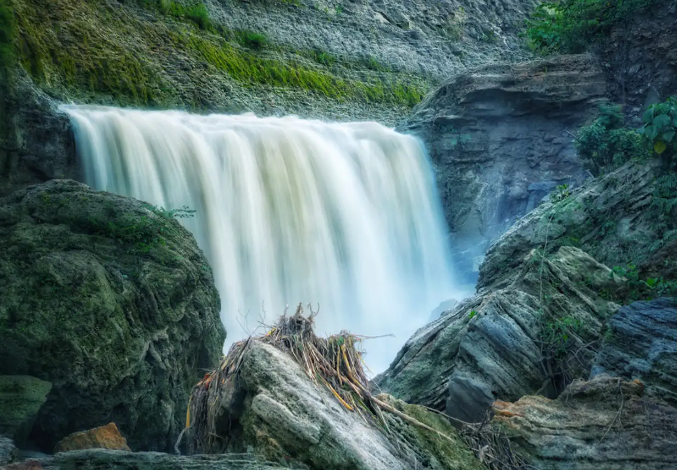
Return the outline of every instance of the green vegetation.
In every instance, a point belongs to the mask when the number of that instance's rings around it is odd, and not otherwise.
[[[400,82],[386,86],[382,81],[374,80],[371,84],[346,80],[327,73],[307,68],[300,64],[283,62],[273,59],[262,58],[237,49],[227,43],[217,44],[197,36],[191,36],[188,40],[187,47],[199,53],[206,62],[227,73],[232,77],[241,82],[255,84],[266,84],[275,86],[299,88],[321,93],[328,97],[340,100],[351,99],[360,99],[370,102],[385,102],[400,105],[413,106],[423,98],[423,92],[414,86]]]
[[[302,90],[339,101],[363,101],[391,106],[411,107],[421,101],[428,85],[419,78],[382,70],[360,74],[360,79],[350,79],[338,74],[355,69],[364,72],[368,65],[346,62],[334,67],[338,60],[326,52],[297,51],[271,44],[263,33],[251,31],[231,31],[212,21],[203,3],[182,3],[166,0],[125,0],[126,5],[114,6],[102,0],[0,0],[0,6],[7,5],[4,15],[0,9],[0,39],[10,37],[7,18],[16,17],[15,41],[5,40],[5,51],[14,52],[20,64],[45,91],[58,98],[106,104],[161,107],[185,107],[196,110],[220,105],[220,90],[231,80],[248,87],[274,87],[283,90]],[[166,21],[148,21],[149,14],[140,15],[128,10],[141,7],[153,15],[167,17]],[[175,80],[180,68],[181,81]]]
[[[650,7],[656,0],[563,0],[559,2],[546,2],[539,5],[527,23],[527,30],[521,35],[527,39],[529,47],[541,53],[580,53],[585,51],[591,44],[608,35],[611,28],[615,25],[631,18],[638,13]]]
[[[677,139],[675,138],[677,131],[677,97],[669,97],[665,102],[650,106],[643,116],[644,124],[639,133],[646,137],[650,143],[652,148],[662,159],[667,170],[675,170],[674,165],[673,158],[677,151]]]
[[[588,168],[595,177],[619,167],[632,159],[642,159],[649,158],[651,153],[641,135],[637,131],[625,127],[623,114],[620,106],[601,106],[599,117],[590,125],[582,128],[577,135],[575,144],[578,152]]]
[[[249,31],[243,31],[240,35],[240,43],[246,47],[257,50],[261,50],[266,46],[268,42],[267,37],[263,34],[253,32]]]
[[[204,4],[196,2],[188,5],[184,5],[171,0],[138,0],[139,4],[145,8],[158,11],[165,15],[173,16],[175,18],[187,20],[192,22],[202,29],[209,29],[211,26],[208,10]]]
[[[560,361],[564,359],[569,352],[575,336],[580,332],[582,326],[581,321],[570,316],[566,316],[561,318],[550,318],[544,319],[540,333],[540,340],[543,345],[544,356],[549,360]]]
[[[554,202],[558,202],[563,200],[567,198],[571,195],[571,192],[568,184],[564,184],[562,185],[558,185],[555,189],[555,191],[550,194],[550,200]]]
[[[12,63],[14,54],[13,47],[13,42],[16,31],[14,17],[11,7],[7,5],[7,0],[0,0],[0,74],[2,74],[6,65]]]

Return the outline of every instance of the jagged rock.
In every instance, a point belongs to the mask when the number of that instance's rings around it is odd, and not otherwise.
[[[510,440],[512,448],[541,470],[651,470],[677,468],[677,428],[674,424],[677,419],[677,410],[659,399],[643,394],[644,385],[640,381],[627,382],[620,379],[602,375],[588,382],[575,381],[556,401],[540,396],[527,396],[514,403],[497,402],[494,406],[495,416],[492,421],[492,426],[506,433]]]
[[[130,451],[125,438],[120,433],[114,422],[109,424],[89,430],[71,434],[57,443],[55,448],[55,452],[64,452],[77,450],[94,449],[98,448],[114,450],[121,450]]]
[[[249,448],[266,460],[295,462],[315,470],[340,470],[348,468],[357,470],[440,469],[479,469],[483,468],[446,419],[421,407],[407,404],[386,396],[378,396],[393,407],[451,437],[451,442],[430,431],[413,426],[394,415],[388,415],[389,436],[375,423],[369,421],[357,412],[346,410],[323,385],[314,383],[292,357],[270,345],[253,340],[242,358],[236,380],[228,383],[219,396],[215,427],[222,447],[209,449],[213,451],[246,452]]]
[[[294,468],[290,466],[261,461],[253,456],[245,454],[178,456],[154,452],[129,452],[97,449],[58,453],[50,458],[32,459],[26,462],[33,467],[22,467],[18,464],[8,466],[6,470],[29,470],[33,468],[45,470],[280,470]]]
[[[672,404],[677,406],[677,300],[669,298],[663,298],[647,302],[635,302],[630,305],[622,307],[608,322],[608,331],[594,364],[592,375],[604,373],[629,379],[638,379],[647,384],[649,393],[654,394]]]
[[[580,184],[587,176],[577,155],[570,134],[594,115],[606,91],[605,77],[595,57],[586,55],[556,57],[517,64],[496,64],[454,76],[429,95],[415,110],[414,114],[399,129],[420,136],[426,145],[437,174],[437,182],[447,220],[450,226],[458,270],[466,274],[473,271],[473,258],[484,254],[490,242],[494,240],[519,217],[536,207],[545,196],[559,184]]]
[[[617,310],[618,305],[601,297],[600,291],[613,292],[624,285],[623,281],[611,275],[611,271],[580,250],[572,247],[561,247],[556,253],[544,259],[539,250],[528,253],[510,272],[510,279],[499,289],[482,292],[456,306],[452,312],[419,330],[405,345],[387,371],[374,379],[374,384],[384,391],[406,401],[444,410],[450,415],[466,421],[479,421],[494,400],[515,400],[526,394],[540,392],[553,396],[573,377],[587,376],[594,354],[584,346],[601,338],[605,321]],[[544,356],[552,357],[550,344],[553,340],[561,342],[562,350],[558,352],[559,360],[544,360]],[[554,330],[560,331],[553,337]]]
[[[0,435],[0,467],[9,464],[15,458],[17,451],[13,441],[10,438]]]
[[[66,114],[58,109],[59,103],[49,97],[34,84],[23,70],[17,70],[13,79],[11,87],[5,92],[0,88],[0,111],[0,119],[3,123],[0,132],[0,166],[3,170],[0,174],[0,198],[18,189],[55,178],[78,178],[80,173],[76,160],[75,142],[69,118]]]
[[[480,269],[478,289],[482,291],[497,289],[512,282],[512,271],[519,267],[524,256],[535,248],[544,248],[548,252],[554,252],[562,245],[571,245],[579,247],[598,261],[610,267],[625,266],[629,261],[634,264],[641,279],[648,277],[674,279],[677,272],[677,235],[675,223],[677,219],[669,219],[667,223],[659,223],[659,216],[652,204],[660,171],[657,162],[642,162],[638,164],[631,163],[595,180],[590,180],[561,201],[548,201],[521,219],[491,246]]]
[[[48,449],[66,435],[116,421],[133,449],[167,449],[182,429],[190,386],[200,377],[201,371],[217,363],[226,336],[219,318],[219,299],[207,261],[190,233],[173,220],[132,199],[93,190],[75,181],[55,180],[16,192],[0,201],[0,374],[28,374],[51,382],[54,386],[34,425],[31,437]]]
[[[29,376],[0,376],[0,434],[11,438],[18,443],[24,442],[28,436],[38,413],[45,402],[52,387],[51,383]]]
[[[634,14],[625,21],[619,22],[611,31],[609,38],[605,40],[600,52],[609,73],[612,93],[616,102],[625,104],[625,112],[634,118],[637,125],[641,123],[641,115],[647,106],[664,100],[669,96],[677,94],[677,50],[674,46],[677,42],[677,4],[672,0],[655,0],[650,8]]]

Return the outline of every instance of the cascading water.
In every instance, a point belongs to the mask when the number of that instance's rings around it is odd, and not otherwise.
[[[77,146],[88,184],[97,189],[112,191],[170,209],[187,206],[197,211],[194,218],[180,220],[192,232],[211,263],[222,302],[222,318],[228,333],[228,345],[255,331],[263,314],[270,325],[288,304],[291,312],[299,302],[321,307],[316,320],[319,334],[336,333],[343,329],[362,335],[396,334],[395,338],[370,339],[365,360],[374,371],[383,370],[409,336],[428,320],[430,310],[454,294],[441,214],[436,199],[432,174],[420,143],[413,137],[402,135],[375,123],[328,123],[294,118],[258,118],[254,116],[193,115],[182,112],[154,112],[101,107],[66,106],[75,128]]]

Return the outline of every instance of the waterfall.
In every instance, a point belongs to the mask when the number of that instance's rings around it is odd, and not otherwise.
[[[411,334],[429,320],[430,311],[442,301],[455,296],[442,217],[429,164],[419,141],[372,122],[334,123],[304,120],[295,117],[259,118],[252,115],[196,115],[175,111],[147,111],[85,106],[65,106],[75,130],[77,148],[87,184],[97,189],[114,192],[169,209],[186,206],[197,211],[195,217],[180,220],[193,234],[212,265],[222,304],[222,319],[229,335],[226,346],[252,333],[261,334],[259,320],[272,324],[288,304],[291,313],[299,302],[321,308],[316,320],[318,334],[332,334],[344,330],[367,336],[395,334],[395,338],[371,339],[365,343],[365,360],[373,371],[382,371]]]

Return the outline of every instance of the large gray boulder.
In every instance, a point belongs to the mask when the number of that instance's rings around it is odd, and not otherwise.
[[[50,382],[54,385],[34,425],[31,436],[47,449],[66,435],[115,421],[133,449],[168,449],[183,426],[190,387],[198,380],[203,370],[216,364],[226,335],[219,318],[219,300],[210,267],[191,234],[176,221],[136,200],[94,190],[75,181],[55,180],[15,192],[0,202],[0,374],[31,375]]]
[[[446,218],[452,234],[451,242],[459,272],[470,276],[477,270],[473,258],[483,255],[490,244],[517,219],[534,208],[559,184],[578,185],[588,176],[576,154],[571,133],[597,113],[598,104],[605,99],[606,87],[605,76],[595,57],[586,55],[556,57],[515,64],[501,63],[480,68],[453,76],[432,93],[416,108],[414,114],[398,129],[419,136],[427,146],[437,177],[437,182]]]
[[[361,411],[346,409],[324,385],[320,377],[314,382],[304,369],[288,354],[271,345],[252,339],[238,362],[239,368],[236,374],[225,379],[218,395],[209,401],[209,407],[215,407],[213,432],[216,436],[208,451],[219,453],[225,451],[238,453],[251,451],[265,460],[287,462],[314,470],[409,470],[413,468],[443,470],[481,469],[485,468],[466,446],[461,438],[446,419],[419,406],[411,405],[381,394],[380,399],[399,411],[436,430],[432,431],[417,427],[387,411],[382,411],[386,425],[370,418],[371,412],[365,408]],[[447,435],[447,440],[437,432]],[[194,391],[193,400],[197,399]]]
[[[494,400],[515,400],[524,395],[538,392],[555,397],[574,377],[588,377],[594,354],[588,346],[600,339],[607,319],[618,309],[618,305],[603,298],[600,292],[614,292],[623,287],[624,281],[576,247],[562,247],[553,254],[543,258],[542,250],[531,250],[510,272],[510,278],[499,288],[481,291],[475,296],[462,302],[438,320],[419,330],[405,345],[387,371],[374,379],[374,386],[405,401],[432,407],[467,422],[480,421]]]
[[[28,376],[6,376],[0,375],[0,435],[6,436],[20,444],[24,442],[28,436],[39,411],[44,404],[52,387],[51,383]]]
[[[662,298],[647,302],[635,302],[620,309],[609,321],[608,330],[592,371],[592,376],[603,373],[621,377],[625,380],[638,379],[647,384],[649,392],[658,396],[675,406],[677,402],[677,300],[670,298]]]
[[[492,422],[492,428],[502,431],[510,438],[511,450],[518,452],[539,470],[660,470],[677,468],[677,428],[674,424],[677,419],[677,410],[658,398],[647,395],[644,391],[644,384],[638,381],[627,381],[605,375],[601,375],[588,382],[576,381],[555,401],[541,396],[525,396],[515,403],[497,402],[494,406],[495,416]]]

